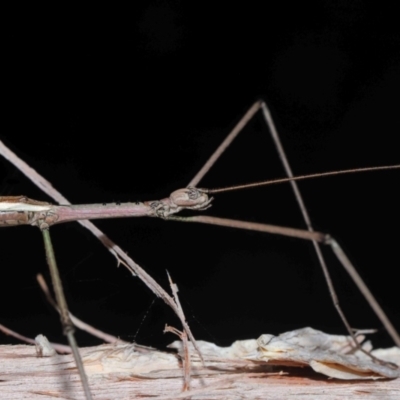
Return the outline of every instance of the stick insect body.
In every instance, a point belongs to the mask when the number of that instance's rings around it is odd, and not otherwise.
[[[268,110],[263,102],[257,102],[250,109],[206,164],[196,177],[192,180],[191,185],[197,185],[219,156],[256,112],[261,109],[272,134],[277,148],[294,191],[307,225],[308,231],[270,226],[263,224],[248,223],[240,221],[232,221],[202,216],[185,218],[173,217],[173,215],[183,209],[200,210],[206,210],[211,204],[211,198],[207,195],[207,191],[190,187],[173,192],[170,197],[161,200],[141,203],[84,205],[72,206],[68,205],[54,206],[48,203],[40,202],[23,197],[4,197],[0,199],[0,225],[5,226],[27,224],[37,226],[43,231],[47,256],[50,266],[52,249],[48,234],[49,227],[53,224],[75,220],[103,218],[143,216],[161,217],[167,219],[177,219],[192,222],[210,223],[238,228],[258,230],[271,233],[277,233],[312,240],[323,268],[334,303],[350,334],[353,335],[352,329],[340,308],[322,256],[319,249],[318,243],[328,244],[366,297],[382,322],[388,330],[396,344],[400,346],[400,339],[394,328],[357,273],[347,257],[333,238],[313,230],[312,226],[296,183],[278,138]],[[67,336],[72,330],[72,325],[67,317],[62,318]],[[84,383],[87,399],[91,398],[88,387],[82,371],[81,376]],[[62,301],[58,295],[59,306]],[[341,171],[346,174],[351,171]],[[79,366],[80,361],[76,359]],[[53,282],[57,279],[53,277]]]

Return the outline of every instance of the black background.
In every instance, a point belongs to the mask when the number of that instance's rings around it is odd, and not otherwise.
[[[125,9],[61,10],[20,10],[9,14],[3,44],[3,110],[1,139],[74,203],[149,200],[161,198],[186,185],[252,103],[261,97],[269,104],[295,173],[300,174],[398,163],[400,64],[400,36],[396,9],[383,9],[365,2],[286,2],[224,7],[201,3],[155,1]],[[178,285],[184,310],[196,337],[225,346],[236,340],[308,326],[334,333],[346,333],[332,305],[311,245],[303,241],[254,233],[150,219],[129,219],[94,222],[167,289],[166,269]],[[314,180],[300,185],[316,228],[337,237],[399,331],[400,315],[398,306],[399,172],[392,171]],[[161,347],[175,338],[162,332],[165,323],[180,327],[172,312],[98,244],[84,229],[73,223],[50,229],[71,310],[88,323],[127,340]],[[34,278],[41,271],[49,281],[40,232],[30,227],[0,229],[0,323],[31,337],[41,332],[54,341],[64,341],[57,315],[45,301]],[[216,187],[284,176],[261,116],[257,116],[199,186]],[[303,224],[287,184],[262,189],[218,195],[209,214],[303,228]],[[343,270],[327,250],[327,257],[342,304],[351,324],[357,328],[378,328],[375,342],[388,347],[392,342]],[[51,201],[4,159],[0,159],[1,195],[26,195],[34,199]],[[77,334],[80,345],[92,345],[100,342],[83,333]],[[1,335],[1,343],[16,343],[13,339]]]

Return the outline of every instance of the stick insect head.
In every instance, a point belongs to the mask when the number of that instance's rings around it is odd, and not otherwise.
[[[210,198],[204,190],[192,187],[188,187],[183,189],[179,189],[171,193],[170,198],[171,203],[177,207],[195,210],[204,210],[210,207],[212,202],[213,198]]]

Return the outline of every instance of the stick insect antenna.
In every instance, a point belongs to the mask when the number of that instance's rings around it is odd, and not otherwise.
[[[277,179],[263,181],[247,184],[231,186],[222,188],[210,189],[203,189],[209,194],[214,194],[231,191],[247,189],[283,183],[290,182],[305,180],[323,177],[327,177],[341,175],[368,172],[387,170],[391,170],[400,169],[400,165],[388,165],[386,166],[371,167],[341,170],[321,173],[317,173]]]

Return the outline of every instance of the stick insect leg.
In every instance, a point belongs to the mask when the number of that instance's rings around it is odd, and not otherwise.
[[[169,219],[185,222],[193,222],[202,223],[261,232],[282,235],[306,240],[310,240],[319,244],[329,245],[334,253],[368,302],[389,333],[396,345],[400,347],[400,338],[398,333],[373,295],[335,239],[329,235],[319,232],[278,226],[230,219],[206,216],[202,215],[201,216],[183,217],[174,216]],[[366,354],[379,363],[392,366],[392,364],[381,360],[373,356],[368,352],[364,350],[358,342],[355,342],[355,346],[361,351]],[[356,340],[356,335],[350,327],[349,333],[353,340]]]
[[[270,113],[266,105],[263,101],[255,102],[209,159],[205,165],[191,181],[190,185],[196,186],[204,176],[210,169],[219,157],[226,149],[240,132],[250,119],[261,109],[263,115],[271,134],[273,140],[286,173],[288,177],[293,177],[293,174],[279,138]],[[297,184],[294,182],[290,182],[308,230],[312,234],[308,239],[312,240],[314,247],[326,280],[333,303],[346,328],[353,339],[356,346],[361,348],[355,337],[353,329],[351,327],[340,306],[337,295],[335,290],[317,238],[311,236],[314,232],[309,215],[307,211],[302,197]],[[321,241],[326,244],[330,244],[336,256],[353,279],[393,339],[396,345],[400,346],[400,339],[398,334],[383,311],[354,268],[345,254],[338,246],[337,242],[332,239],[325,241]],[[195,217],[187,219],[200,219],[205,217]],[[204,222],[198,220],[195,222]],[[230,222],[229,226],[233,226]]]
[[[313,239],[312,241],[315,251],[320,264],[334,305],[347,330],[352,337],[355,343],[358,343],[355,337],[352,329],[347,319],[340,306],[338,298],[324,258],[319,243]],[[274,124],[269,110],[265,102],[261,102],[261,107],[262,113],[270,132],[272,138],[277,150],[286,174],[289,177],[293,177],[293,173],[284,150],[277,131]],[[310,232],[314,231],[311,221],[302,196],[296,182],[292,180],[290,183],[307,228]]]
[[[336,240],[328,235],[328,237],[326,237],[325,244],[330,245],[332,250],[343,266],[347,272],[351,277],[368,302],[375,313],[381,321],[397,346],[400,347],[400,336],[379,304],[355,268],[352,264],[347,256],[339,245]]]
[[[73,353],[73,354],[78,370],[82,383],[85,394],[86,400],[92,400],[92,397],[81,357],[78,348],[74,333],[74,327],[70,318],[68,308],[63,289],[60,277],[50,236],[49,229],[42,229],[43,238],[44,242],[46,257],[50,272],[56,298],[60,312],[62,327],[63,325],[64,335],[66,336]]]
[[[330,245],[335,254],[343,266],[354,281],[393,339],[397,346],[400,346],[400,339],[395,329],[380,306],[358,274],[348,258],[335,240],[331,239],[325,243]],[[329,272],[319,244],[316,240],[312,240],[313,245],[323,272],[332,300],[334,306],[357,347],[362,348],[356,339],[354,332],[341,307]],[[274,123],[270,112],[265,102],[261,102],[261,110],[282,163],[287,176],[292,177],[294,176]],[[301,212],[308,231],[313,232],[314,230],[312,226],[310,217],[305,205],[304,201],[296,181],[291,181],[290,183]]]
[[[229,146],[242,130],[258,111],[261,107],[261,103],[262,102],[258,101],[253,104],[228,135],[221,144],[210,157],[201,169],[190,182],[187,186],[191,186],[195,187],[212,167],[222,154]]]

